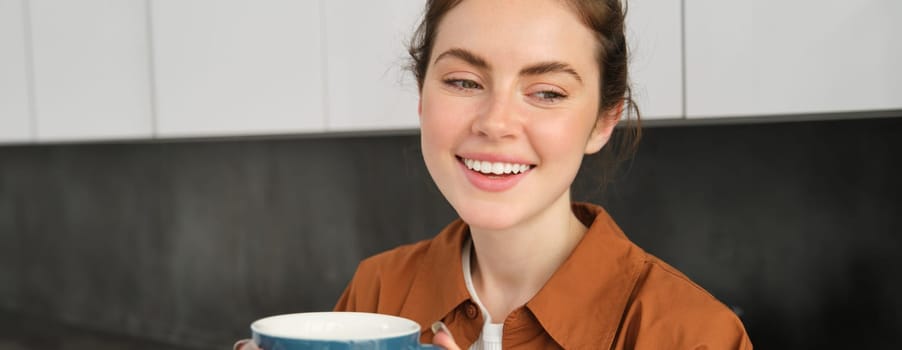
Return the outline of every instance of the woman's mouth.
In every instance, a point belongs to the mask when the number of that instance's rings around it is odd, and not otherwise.
[[[517,174],[528,171],[533,165],[525,164],[510,163],[500,162],[492,162],[481,160],[462,158],[457,158],[466,165],[468,169],[487,175],[506,175]]]
[[[492,162],[463,158],[459,158],[469,170],[472,170],[487,175],[506,175],[517,174],[528,171],[533,166],[528,164],[523,164],[500,162]]]
[[[467,158],[457,157],[462,169],[464,170],[466,177],[472,185],[481,190],[491,192],[502,192],[512,188],[536,166],[536,165],[520,163],[496,162],[485,161]]]

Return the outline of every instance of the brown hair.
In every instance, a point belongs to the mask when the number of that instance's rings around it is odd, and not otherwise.
[[[622,127],[615,129],[609,142],[599,153],[602,167],[600,175],[603,187],[611,181],[619,165],[635,153],[641,136],[641,122],[638,107],[634,102],[629,84],[628,67],[628,51],[625,33],[626,6],[621,6],[621,0],[565,0],[588,28],[594,32],[598,43],[596,56],[601,73],[599,80],[600,92],[599,117],[614,109],[623,105],[626,122]],[[411,60],[409,68],[413,73],[421,91],[431,56],[438,27],[443,17],[463,0],[427,0],[423,18],[414,34],[408,49]]]

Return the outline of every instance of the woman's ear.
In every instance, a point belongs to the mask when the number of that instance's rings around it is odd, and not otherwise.
[[[587,154],[593,154],[601,150],[604,145],[609,141],[614,128],[620,120],[624,107],[624,102],[622,101],[606,111],[601,112],[597,118],[586,145],[585,152]]]

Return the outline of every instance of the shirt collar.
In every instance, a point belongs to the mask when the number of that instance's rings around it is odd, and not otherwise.
[[[624,311],[642,270],[645,260],[645,252],[629,240],[608,214],[599,206],[575,202],[572,209],[580,220],[590,227],[576,248],[540,290],[527,304],[527,308],[531,311],[554,340],[565,348],[609,348],[613,342]]]
[[[462,220],[456,220],[446,227],[431,241],[420,267],[417,271],[406,300],[401,310],[401,315],[416,321],[425,328],[444,317],[470,297],[465,284],[462,271],[461,250],[469,235],[469,228]]]
[[[600,206],[575,202],[572,209],[576,215],[589,229],[575,249],[534,297],[526,305],[548,334],[559,344],[566,348],[607,348],[612,344],[622,316],[641,271],[646,256],[639,247],[630,242],[613,220]],[[461,250],[469,238],[469,228],[463,221],[457,220],[448,226],[432,240],[422,264],[417,273],[401,312],[402,316],[415,320],[425,327],[444,317],[469,298],[462,271]]]

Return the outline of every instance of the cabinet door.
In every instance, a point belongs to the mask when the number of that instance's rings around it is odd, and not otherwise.
[[[670,119],[683,118],[682,34],[682,16],[681,2],[674,0],[633,0],[628,2],[627,25],[627,40],[631,51],[630,70],[633,94],[643,119]]]
[[[31,0],[29,9],[32,36],[36,126],[37,138],[42,141],[135,138],[146,138],[152,135],[151,97],[149,71],[149,53],[147,23],[147,9],[145,0]]]
[[[321,1],[267,0],[151,0],[156,91],[157,133],[159,137],[270,134],[322,131],[325,125],[323,68],[321,37]]]
[[[26,58],[26,42],[24,18],[24,0],[0,0],[0,143],[11,143],[26,142],[32,140],[31,120],[29,104],[29,87],[27,75],[28,69]]]
[[[902,12],[902,1],[892,0],[827,1],[817,0],[780,1],[776,0],[736,1],[709,0],[686,0],[687,112],[690,118],[801,114],[902,109],[902,41],[898,37],[902,30],[899,16]]]
[[[404,67],[407,63],[406,44],[410,39],[424,6],[424,1],[398,0],[377,1],[333,0],[325,3],[327,75],[327,101],[329,113],[328,130],[341,130],[414,129],[418,128],[417,103],[418,93],[415,79]]]

